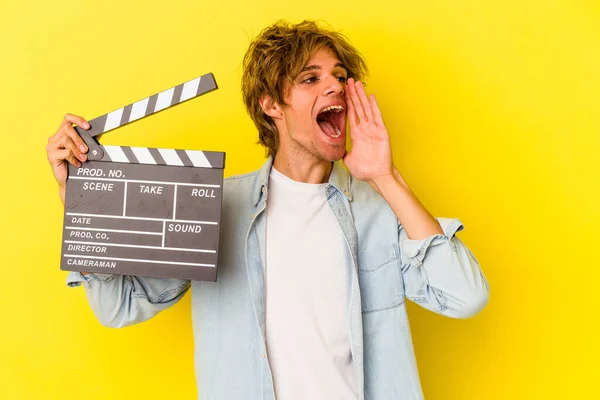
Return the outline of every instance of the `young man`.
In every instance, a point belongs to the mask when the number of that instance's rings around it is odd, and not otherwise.
[[[191,284],[199,399],[276,399],[281,400],[318,399],[422,399],[405,304],[406,298],[440,314],[460,318],[471,317],[486,305],[489,287],[474,256],[454,234],[463,228],[458,219],[433,218],[414,196],[393,163],[388,133],[374,96],[367,97],[360,80],[367,69],[361,55],[340,34],[322,29],[311,21],[293,25],[279,23],[264,29],[251,45],[245,57],[242,87],[245,104],[259,131],[259,139],[270,155],[260,171],[227,179],[224,186],[218,283],[128,276],[72,273],[67,278],[70,286],[84,285],[91,308],[106,326],[121,327],[146,320],[179,301]],[[85,119],[67,114],[58,132],[50,138],[47,151],[64,202],[66,161],[79,166],[85,159],[85,147],[71,125],[87,126]],[[346,153],[346,117],[353,148]]]

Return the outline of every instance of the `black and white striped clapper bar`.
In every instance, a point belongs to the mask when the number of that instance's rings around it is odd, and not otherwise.
[[[61,265],[61,270],[212,281],[216,281],[221,214],[221,204],[225,153],[203,151],[100,145],[94,137],[127,124],[217,89],[214,75],[207,74],[124,107],[90,121],[90,130],[74,127],[88,146],[88,159],[79,169],[69,164],[66,192]]]

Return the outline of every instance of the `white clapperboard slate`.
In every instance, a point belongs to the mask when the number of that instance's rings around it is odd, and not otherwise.
[[[100,145],[93,137],[217,89],[214,76],[209,73],[89,121],[90,130],[74,127],[89,148],[87,161],[79,168],[68,164],[61,262],[61,270],[173,278],[196,280],[216,281],[225,153],[217,152]]]

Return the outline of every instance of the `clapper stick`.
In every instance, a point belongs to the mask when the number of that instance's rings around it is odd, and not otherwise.
[[[217,85],[212,72],[204,75],[158,93],[88,121],[91,127],[87,130],[75,125],[75,129],[89,147],[88,160],[97,160],[127,162],[132,158],[127,156],[132,154],[121,146],[101,146],[92,138],[133,122],[159,112],[217,89]],[[156,154],[150,156],[142,155],[142,160],[147,160],[149,164],[169,165],[163,157]],[[191,164],[187,163],[186,157],[182,158],[183,165],[195,165],[194,161],[211,164],[208,160],[203,160],[201,154],[192,154]]]
[[[89,147],[88,160],[79,168],[69,164],[66,192],[61,265],[62,270],[215,281],[217,276],[218,246],[219,242],[225,153],[219,152],[122,146],[102,146],[95,140],[97,136],[217,89],[214,76],[209,73],[131,104],[89,121],[90,129],[86,130],[76,126],[76,130]]]

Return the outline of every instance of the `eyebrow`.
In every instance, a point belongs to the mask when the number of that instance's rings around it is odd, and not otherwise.
[[[320,65],[312,64],[314,65],[309,65],[304,67],[300,72],[302,72],[314,70],[320,70],[322,67]],[[340,62],[339,62],[335,64],[334,68],[340,67],[347,71],[347,68]]]

